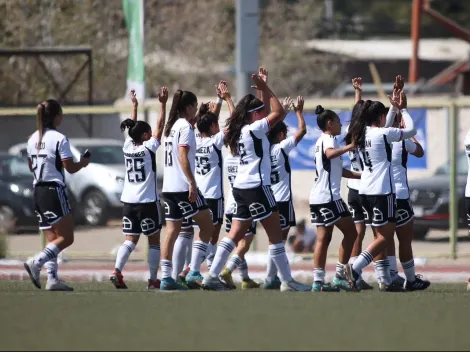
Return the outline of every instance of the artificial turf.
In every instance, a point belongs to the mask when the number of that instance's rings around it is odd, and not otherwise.
[[[246,350],[470,350],[470,336],[468,320],[470,316],[470,293],[465,292],[465,285],[433,285],[425,292],[395,293],[382,293],[375,291],[357,293],[284,293],[260,290],[224,292],[191,291],[187,292],[147,292],[141,283],[130,283],[128,290],[118,291],[108,283],[74,283],[75,292],[49,292],[37,289],[28,281],[0,281],[0,310],[1,314],[0,349],[7,350]]]

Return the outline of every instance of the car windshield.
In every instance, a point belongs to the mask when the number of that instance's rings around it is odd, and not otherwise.
[[[113,145],[88,146],[84,145],[76,146],[75,144],[75,148],[82,154],[88,149],[91,154],[91,158],[90,161],[94,163],[111,165],[112,164],[124,164],[124,157],[123,152],[121,146]]]
[[[11,156],[6,157],[0,157],[0,177],[6,179],[27,177],[28,178],[34,177],[29,169],[27,158],[23,157]]]
[[[464,153],[459,153],[457,157],[457,173],[460,174],[466,175],[468,171],[468,158],[466,154]],[[450,173],[450,163],[448,160],[448,162],[441,166],[436,170],[436,175],[449,175]]]

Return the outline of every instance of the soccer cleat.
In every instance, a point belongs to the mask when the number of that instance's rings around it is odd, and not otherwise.
[[[421,275],[419,275],[419,274],[415,276],[415,281],[411,282],[406,281],[405,288],[408,291],[424,290],[428,288],[431,284],[428,280],[424,280]]]
[[[362,279],[356,282],[357,291],[358,290],[373,290],[373,286],[369,285],[367,282]]]
[[[215,278],[207,274],[202,283],[202,286],[204,290],[215,291],[229,291],[233,289],[224,284],[219,278]]]
[[[29,259],[24,263],[24,267],[27,272],[28,273],[33,284],[39,289],[41,289],[40,275],[40,271],[41,269],[36,266],[32,257],[31,259]]]
[[[248,289],[253,289],[260,288],[261,285],[253,280],[252,279],[248,279],[246,280],[242,280],[242,286],[241,286],[243,290]]]
[[[348,280],[339,278],[335,276],[332,281],[332,282],[331,286],[337,288],[341,290],[349,291],[353,291],[352,290],[351,286]]]
[[[188,288],[191,289],[198,289],[202,288],[202,284],[203,278],[199,271],[190,271],[187,275],[185,279],[185,282]]]
[[[293,280],[287,281],[285,281],[281,283],[280,291],[283,292],[301,291],[303,292],[310,291],[310,286],[300,283],[292,279]]]
[[[219,278],[224,284],[232,289],[236,289],[236,286],[234,282],[232,277],[232,273],[226,268],[224,268],[219,276]]]
[[[46,290],[51,291],[66,291],[70,292],[75,290],[74,289],[65,284],[63,281],[59,280],[48,280],[46,284]]]
[[[178,276],[178,277],[180,280],[180,282],[186,282],[186,277],[188,274],[190,270],[189,266],[183,270]]]
[[[392,282],[392,283],[388,285],[382,282],[379,282],[379,291],[382,292],[405,292],[405,289],[401,286],[398,285]]]
[[[263,285],[263,289],[270,290],[279,290],[281,286],[281,281],[278,276],[276,276],[272,279],[265,279]]]
[[[316,282],[315,281],[312,285],[311,290],[313,292],[340,292],[340,288],[336,286],[333,286],[328,283]]]
[[[112,282],[116,289],[126,289],[128,288],[124,281],[123,282],[123,277],[122,273],[117,270],[115,270],[110,276],[110,281]]]
[[[153,290],[160,289],[161,281],[158,279],[154,280],[150,280],[149,278],[147,289],[149,290]]]
[[[406,279],[401,276],[397,274],[392,280],[394,284],[398,285],[399,286],[404,287]]]
[[[185,291],[189,289],[186,286],[182,285],[172,278],[170,277],[166,278],[163,278],[161,281],[160,286],[160,290],[163,291],[173,291],[178,290]]]

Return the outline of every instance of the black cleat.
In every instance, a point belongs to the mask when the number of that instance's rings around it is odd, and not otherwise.
[[[430,281],[422,279],[422,275],[419,275],[419,274],[415,276],[415,281],[411,282],[406,281],[405,288],[408,291],[424,290],[428,288],[430,285],[431,284]]]

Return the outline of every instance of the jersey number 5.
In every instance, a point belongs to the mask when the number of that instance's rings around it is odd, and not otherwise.
[[[126,158],[126,165],[128,180],[131,183],[135,183],[144,182],[146,178],[144,159],[140,158],[136,158],[134,159],[130,158]]]

